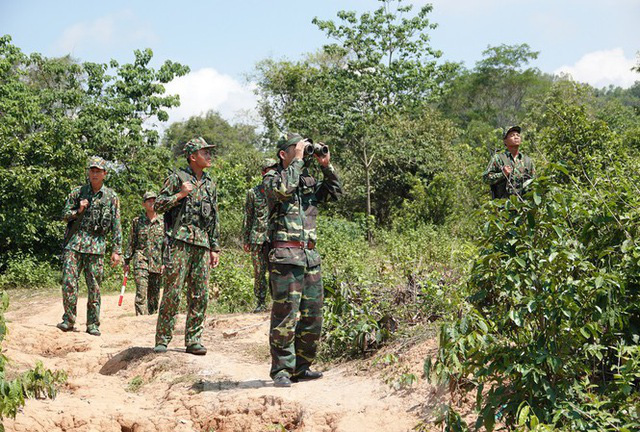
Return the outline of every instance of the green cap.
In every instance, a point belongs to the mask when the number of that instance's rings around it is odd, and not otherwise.
[[[277,147],[278,151],[283,150],[285,150],[292,145],[296,145],[299,141],[303,139],[303,138],[300,134],[294,133],[289,133],[285,136],[282,136],[277,143]]]
[[[207,148],[212,148],[216,145],[211,145],[206,142],[201,136],[196,138],[192,139],[185,144],[183,150],[186,155],[190,155],[199,150]]]
[[[95,167],[106,171],[106,165],[107,167],[106,161],[102,158],[98,156],[93,156],[89,158],[88,167],[89,169]]]
[[[269,168],[275,167],[278,163],[275,159],[271,158],[265,158],[263,161],[262,166],[262,170],[265,170]]]
[[[503,140],[507,138],[507,136],[511,131],[515,131],[519,133],[520,135],[521,131],[521,127],[519,126],[512,126],[504,128],[503,129]]]
[[[143,198],[143,202],[148,200],[157,198],[157,194],[154,192],[148,191],[144,193]]]

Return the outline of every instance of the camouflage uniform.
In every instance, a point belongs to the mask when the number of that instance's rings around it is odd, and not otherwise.
[[[133,273],[136,285],[136,292],[135,305],[136,315],[153,314],[158,310],[158,302],[162,278],[162,255],[164,236],[164,224],[159,216],[150,221],[145,211],[143,214],[133,220],[130,233],[128,245],[124,256],[125,264],[129,265],[133,259]],[[146,193],[144,197],[151,196]],[[152,198],[156,197],[154,193]]]
[[[77,318],[78,281],[80,273],[84,270],[88,292],[87,313],[87,330],[98,329],[100,324],[100,307],[101,303],[100,286],[102,281],[104,264],[103,257],[106,251],[106,236],[111,232],[113,252],[120,255],[122,239],[119,202],[117,195],[113,190],[103,185],[99,191],[94,193],[90,184],[86,184],[73,189],[66,200],[63,212],[63,219],[68,223],[63,256],[62,279],[62,289],[64,313],[62,318],[63,322],[73,326]],[[106,163],[102,158],[93,157],[90,161],[90,167],[97,167],[101,169],[106,169]],[[77,213],[81,200],[85,199],[89,201],[89,205],[82,214]]]
[[[324,177],[320,183],[310,175],[302,160],[294,159],[288,167],[279,166],[265,175],[263,180],[270,210],[270,231],[271,249],[269,253],[271,291],[273,302],[271,317],[270,344],[272,363],[270,374],[272,378],[296,375],[308,370],[316,355],[322,324],[323,288],[321,274],[321,258],[315,247],[317,236],[316,231],[317,203],[339,198],[341,186],[333,166],[321,167]],[[278,148],[286,148],[285,144],[298,142],[299,138],[294,137]]]
[[[269,210],[264,185],[261,183],[250,189],[247,193],[245,204],[243,226],[243,244],[249,247],[252,259],[254,280],[254,291],[257,301],[258,310],[264,308],[266,301],[267,285],[267,276],[269,244],[268,239],[268,224]],[[278,163],[273,159],[266,159],[263,164],[263,172],[272,168]]]
[[[165,228],[168,243],[165,247],[165,284],[156,329],[156,345],[168,345],[171,340],[182,289],[186,282],[187,310],[185,342],[187,347],[200,343],[208,300],[208,285],[210,264],[210,251],[219,252],[219,227],[216,186],[205,171],[199,182],[190,166],[168,176],[156,200],[155,209],[160,213],[171,212],[173,225]],[[184,181],[189,181],[195,186],[187,197],[179,201],[177,196]],[[194,143],[198,146],[195,150],[212,147],[200,138],[190,141],[185,147],[185,153],[190,154]]]
[[[525,192],[524,185],[526,181],[535,177],[535,167],[533,161],[527,156],[519,152],[515,159],[510,152],[506,151],[507,152],[494,154],[486,170],[483,175],[483,181],[492,186],[493,198],[507,198],[513,194],[521,195]],[[508,165],[512,167],[512,172],[507,179],[501,168]]]

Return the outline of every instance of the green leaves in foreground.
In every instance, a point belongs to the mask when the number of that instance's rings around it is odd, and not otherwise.
[[[524,430],[564,429],[571,430],[637,430],[640,425],[638,385],[640,377],[638,337],[638,273],[640,246],[635,242],[638,216],[629,203],[638,203],[629,182],[619,178],[616,191],[582,189],[577,181],[572,187],[562,186],[554,178],[567,172],[552,165],[525,197],[488,203],[484,210],[486,220],[480,240],[480,252],[474,262],[469,283],[469,312],[460,319],[442,326],[439,352],[435,362],[426,361],[425,373],[432,378],[447,382],[454,391],[476,390],[478,414],[475,426],[493,430],[496,420]]]

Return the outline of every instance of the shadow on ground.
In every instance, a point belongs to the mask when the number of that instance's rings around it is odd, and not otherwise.
[[[192,390],[198,393],[202,392],[211,391],[215,392],[233,389],[254,389],[268,386],[272,386],[271,380],[260,380],[238,381],[227,380],[211,381],[200,380],[191,386],[191,390]]]
[[[99,373],[103,375],[113,375],[122,370],[127,368],[131,362],[153,353],[153,349],[148,347],[130,347],[121,352],[110,357],[100,370]]]

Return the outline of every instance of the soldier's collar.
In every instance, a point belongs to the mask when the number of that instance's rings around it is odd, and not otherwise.
[[[90,182],[88,183],[87,183],[89,191],[93,194],[95,195],[102,194],[106,191],[106,185],[103,183],[101,187],[97,192],[93,192],[93,189]]]
[[[509,158],[514,159],[512,160],[518,159],[522,159],[522,152],[518,152],[518,153],[515,158],[514,158],[509,150],[506,150],[505,152]]]
[[[193,177],[197,177],[196,176],[194,172],[190,166],[186,166],[183,170]],[[206,171],[203,171],[202,176],[200,181],[203,181],[208,178],[208,175]]]

